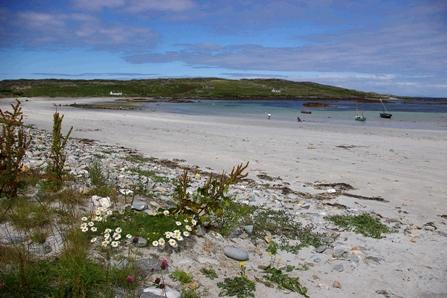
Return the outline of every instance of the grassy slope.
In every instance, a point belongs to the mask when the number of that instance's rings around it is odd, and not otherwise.
[[[368,93],[309,82],[297,82],[274,79],[254,79],[230,80],[215,78],[192,78],[190,79],[168,79],[134,80],[123,81],[117,80],[10,80],[0,81],[0,96],[25,96],[29,97],[42,96],[82,97],[109,96],[110,91],[123,91],[123,96],[138,97],[199,98],[322,98],[349,98],[354,99],[377,98],[378,94]],[[281,90],[280,94],[271,93],[272,88]]]

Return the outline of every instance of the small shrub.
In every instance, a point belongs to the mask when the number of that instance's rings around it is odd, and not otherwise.
[[[355,216],[351,215],[345,215],[343,216],[339,215],[327,217],[327,219],[331,221],[336,225],[343,228],[369,237],[376,238],[382,238],[382,234],[386,233],[390,233],[390,229],[385,225],[381,223],[379,219],[373,217],[367,213],[363,213],[363,214]]]
[[[305,297],[309,297],[307,294],[307,288],[301,285],[298,278],[291,277],[286,274],[284,274],[281,270],[270,266],[263,270],[267,273],[264,277],[269,281],[277,284],[280,289],[284,289],[292,291],[300,294]]]
[[[170,274],[171,278],[181,283],[182,284],[187,284],[192,282],[193,280],[192,276],[188,273],[182,270],[178,269],[175,270],[175,271]]]
[[[98,160],[95,160],[88,169],[89,175],[92,185],[99,187],[105,186],[107,182],[106,178],[103,173],[101,167],[101,165]]]
[[[221,291],[218,296],[235,296],[238,298],[255,297],[254,294],[256,288],[256,284],[244,275],[240,275],[242,276],[237,276],[233,278],[225,278],[224,281],[217,284],[220,289],[221,287]]]
[[[0,122],[2,129],[0,137],[0,196],[4,195],[7,197],[15,198],[17,195],[19,172],[23,165],[22,161],[27,149],[28,149],[31,141],[31,138],[25,130],[23,120],[23,114],[20,101],[16,100],[16,104],[11,104],[12,112],[0,110]]]
[[[64,168],[66,157],[64,150],[66,146],[69,137],[73,129],[72,126],[65,137],[61,134],[62,127],[62,123],[64,116],[61,116],[57,111],[53,115],[53,125],[52,144],[50,154],[50,160],[51,158],[50,167],[50,172],[54,177],[59,187],[62,186],[63,182]]]
[[[183,288],[181,294],[181,298],[200,298],[200,296],[195,289]]]
[[[200,272],[210,279],[213,280],[218,277],[218,276],[216,272],[213,268],[201,268]]]

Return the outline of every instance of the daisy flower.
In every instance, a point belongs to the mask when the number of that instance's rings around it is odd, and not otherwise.
[[[119,227],[115,229],[116,234],[117,233],[121,233],[122,231],[123,230]]]
[[[181,226],[181,222],[179,221],[177,221],[175,222],[177,226]]]
[[[88,222],[88,226],[92,227],[93,225],[94,227],[94,223],[92,222]]]
[[[194,227],[197,223],[197,221],[193,219],[191,219],[191,222]]]
[[[90,242],[93,243],[97,241],[97,238],[95,237],[91,239]]]
[[[92,232],[96,232],[97,230],[97,228],[96,227],[92,227],[91,230]]]
[[[105,229],[104,233],[110,233],[113,231],[109,228]]]
[[[184,231],[183,234],[183,236],[187,237],[191,235],[190,234],[188,231]]]
[[[131,239],[132,237],[132,235],[131,234],[127,234],[126,237],[127,239]]]
[[[82,217],[81,220],[83,221],[87,221],[89,219],[86,217]]]
[[[161,237],[158,241],[158,243],[160,246],[164,246],[165,244],[165,240],[162,238]]]
[[[82,228],[81,229],[82,232],[87,232],[88,230],[88,228],[86,227],[84,227]]]
[[[178,241],[182,241],[185,239],[180,235],[179,235],[176,237]]]
[[[107,247],[107,246],[109,243],[109,241],[102,241],[101,246],[103,247]]]
[[[169,210],[164,210],[163,213],[166,217],[167,216],[170,214]]]
[[[159,242],[158,241],[154,241],[153,240],[152,245],[155,247],[159,246]]]
[[[192,230],[191,226],[187,225],[186,224],[185,229],[190,232],[192,231]]]
[[[112,241],[111,246],[114,247],[118,247],[119,243],[118,241]]]
[[[114,240],[118,240],[122,237],[121,236],[120,234],[116,234],[113,236]]]
[[[176,240],[172,239],[171,238],[168,242],[170,246],[175,248],[176,246],[177,248],[177,244]]]

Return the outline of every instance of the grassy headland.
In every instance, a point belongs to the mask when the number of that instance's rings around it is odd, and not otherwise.
[[[231,80],[219,78],[177,78],[172,79],[122,80],[62,80],[56,79],[34,80],[6,80],[0,81],[0,97],[12,97],[16,96],[33,97],[43,96],[56,97],[100,97],[109,96],[111,91],[123,93],[123,97],[151,97],[159,100],[168,99],[249,99],[253,98],[280,99],[300,98],[305,99],[340,99],[373,100],[378,99],[379,94],[358,91],[310,82],[298,82],[276,79],[251,79]]]

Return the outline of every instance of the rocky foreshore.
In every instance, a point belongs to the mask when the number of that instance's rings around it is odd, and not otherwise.
[[[408,221],[402,208],[395,208],[393,217],[386,217],[375,212],[375,204],[388,204],[387,199],[352,194],[353,186],[339,181],[315,184],[303,182],[301,189],[294,189],[288,181],[264,173],[232,186],[229,192],[236,202],[257,208],[253,214],[263,211],[273,220],[280,220],[284,217],[276,218],[280,212],[291,221],[284,223],[283,229],[296,228],[316,235],[318,241],[306,243],[304,238],[292,239],[285,237],[286,233],[275,234],[261,228],[257,223],[246,223],[233,227],[225,236],[203,223],[195,229],[192,236],[179,248],[161,250],[144,239],[131,243],[138,250],[135,262],[146,279],[134,294],[140,297],[157,297],[162,294],[153,284],[151,275],[160,270],[158,261],[162,255],[168,259],[172,268],[178,268],[190,273],[194,280],[186,285],[206,297],[217,297],[221,291],[217,284],[226,278],[240,275],[242,265],[246,276],[256,283],[255,297],[294,297],[298,294],[267,281],[265,268],[273,266],[300,280],[301,285],[307,289],[307,295],[313,297],[441,297],[447,293],[445,285],[447,272],[445,246],[447,242],[447,215],[434,215],[433,220],[422,226],[415,225]],[[157,214],[158,210],[174,207],[173,195],[178,177],[187,169],[192,178],[191,192],[206,181],[213,171],[186,164],[183,160],[165,160],[143,156],[132,149],[100,143],[87,139],[70,139],[66,149],[67,154],[66,169],[72,178],[65,187],[91,198],[78,206],[80,214],[95,211],[94,190],[90,169],[94,163],[99,166],[108,183],[117,188],[112,208],[119,210],[130,209],[149,214]],[[32,253],[42,258],[53,258],[63,247],[62,228],[54,230],[43,242],[37,244],[22,233],[16,232],[8,222],[2,222],[0,230],[0,240],[3,246],[26,243]],[[30,132],[33,138],[32,150],[26,154],[24,171],[46,170],[51,136],[47,131],[31,128]],[[329,218],[336,215],[358,216],[366,213],[386,226],[389,232],[375,237],[369,237],[352,228],[337,225]],[[170,297],[180,297],[181,283],[170,277],[166,277],[166,284]],[[426,245],[438,247],[440,260],[436,260],[424,254]],[[212,280],[204,274],[202,268],[212,268],[218,276]],[[25,194],[30,198],[39,196],[41,192],[38,186]],[[124,297],[119,288],[115,288],[115,297]],[[120,266],[121,262],[113,261],[113,266]]]

